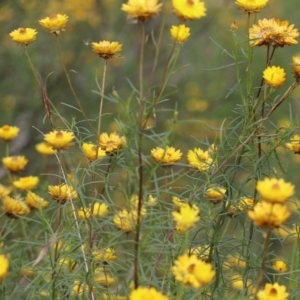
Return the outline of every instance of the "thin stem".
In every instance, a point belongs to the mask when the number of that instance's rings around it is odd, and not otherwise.
[[[139,83],[140,103],[140,108],[139,117],[140,122],[142,121],[143,117],[142,118],[143,115],[145,103],[144,98],[144,79],[143,75],[144,61],[144,55],[145,35],[145,23],[146,22],[142,21],[141,32],[141,38],[140,53],[139,72]]]

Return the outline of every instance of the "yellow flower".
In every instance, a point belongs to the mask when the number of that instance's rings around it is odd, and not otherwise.
[[[238,5],[240,10],[242,10],[247,13],[257,13],[261,11],[266,5],[268,1],[269,0],[237,0],[235,3]]]
[[[292,151],[296,154],[300,154],[300,135],[296,134],[297,135],[294,135],[291,139],[290,143],[286,143],[285,145],[288,149]]]
[[[92,42],[92,47],[93,51],[101,57],[105,59],[109,59],[113,57],[116,57],[118,52],[120,52],[122,49],[122,44],[121,44],[117,42],[111,42],[104,40],[98,43],[94,42]]]
[[[291,184],[286,182],[282,179],[270,178],[266,178],[263,180],[261,180],[257,182],[256,190],[260,193],[261,197],[264,201],[275,203],[279,203],[284,202],[290,197],[294,194],[294,189],[295,187]]]
[[[92,254],[94,258],[94,260],[98,263],[100,262],[107,263],[110,261],[115,260],[117,257],[113,248],[105,248],[107,249],[102,249],[93,251]]]
[[[135,227],[137,223],[137,210],[133,209],[129,212],[128,210],[124,209],[114,215],[113,220],[114,223],[117,228],[122,230],[126,232],[128,232],[132,231]],[[143,214],[144,213],[140,214],[143,215]]]
[[[259,227],[272,229],[277,228],[287,221],[287,219],[290,215],[290,213],[285,205],[280,204],[276,203],[274,204],[267,202],[263,201],[263,202],[256,204],[253,210],[249,210],[247,215],[251,218],[255,225],[259,226]]]
[[[205,193],[205,198],[208,200],[212,201],[213,203],[217,203],[223,199],[226,192],[226,189],[222,187],[212,187],[208,189],[207,189]]]
[[[19,128],[14,126],[5,125],[1,127],[0,128],[0,139],[4,140],[5,141],[10,141],[14,139],[18,134],[19,132]]]
[[[169,298],[158,291],[154,288],[143,287],[141,286],[136,289],[130,292],[129,300],[145,300],[149,299],[158,300],[168,300]]]
[[[198,288],[211,282],[215,276],[215,272],[212,268],[212,265],[201,260],[196,257],[198,256],[194,255],[182,254],[184,255],[179,256],[175,262],[175,264],[172,268],[172,272],[174,275],[176,280],[188,286],[191,286],[195,288]]]
[[[125,138],[124,137],[120,137],[117,133],[114,132],[109,135],[106,133],[104,133],[100,134],[99,139],[99,144],[102,149],[107,153],[110,153],[119,150],[123,148],[126,142]]]
[[[272,87],[273,88],[277,88],[281,86],[285,81],[285,76],[286,74],[283,68],[273,66],[272,67],[268,67],[264,70],[263,74],[263,78],[265,79],[266,84]]]
[[[190,35],[190,28],[185,26],[184,24],[182,25],[176,26],[172,26],[171,30],[170,28],[171,35],[174,40],[179,43],[182,43],[186,41]]]
[[[79,281],[80,280],[75,280],[74,283],[73,288],[71,294],[72,297],[78,297],[80,295],[81,297],[86,295],[87,296],[89,292],[89,287],[85,284]]]
[[[243,277],[242,277],[239,275],[233,275],[231,278],[231,285],[235,290],[242,291],[244,288],[244,282]],[[248,288],[248,291],[251,292],[252,280],[248,279],[246,284],[246,288]]]
[[[85,156],[91,161],[93,161],[97,159],[100,159],[106,156],[106,152],[102,150],[100,146],[99,146],[97,150],[97,146],[91,143],[83,143],[82,148],[82,150]]]
[[[280,260],[276,260],[272,263],[274,264],[272,265],[275,270],[279,272],[287,272],[288,268],[286,263],[284,261]]]
[[[94,204],[92,208],[90,208],[91,213],[94,217],[98,217],[100,218],[106,216],[108,213],[109,208],[108,208],[107,204],[103,203],[99,203],[98,202],[94,203]]]
[[[172,212],[172,214],[173,218],[176,223],[176,228],[178,232],[183,233],[192,228],[195,227],[200,218],[199,215],[200,209],[196,206],[185,205],[181,207],[179,212]]]
[[[48,191],[49,193],[52,197],[52,199],[57,201],[62,203],[63,204],[69,200],[73,200],[77,198],[77,193],[72,186],[64,184],[60,184],[62,185],[50,186],[48,186]]]
[[[29,213],[30,211],[27,205],[23,202],[19,200],[14,199],[8,196],[4,198],[2,203],[3,203],[2,209],[5,213],[8,216],[12,218],[17,218],[20,216],[22,216]]]
[[[28,177],[23,177],[19,178],[19,180],[13,182],[13,185],[17,188],[21,190],[31,190],[35,189],[39,182],[39,178],[36,176],[26,176]]]
[[[7,257],[4,254],[0,254],[0,281],[1,281],[8,275],[9,265],[9,261]]]
[[[96,282],[101,285],[107,287],[111,286],[114,282],[115,284],[115,280],[107,271],[107,269],[104,270],[103,268],[98,268],[95,270],[94,277],[95,282]]]
[[[297,82],[300,82],[300,54],[296,55],[298,56],[293,56],[292,60],[293,62],[292,67],[294,75],[294,79],[295,78]]]
[[[148,206],[155,206],[157,203],[157,198],[152,196],[153,195],[149,195],[148,198],[148,200],[145,204]]]
[[[68,16],[64,14],[55,14],[40,20],[39,21],[40,25],[41,25],[45,28],[51,33],[53,33],[57,35],[61,33],[63,31],[65,31],[65,27],[68,20]]]
[[[244,197],[240,199],[238,203],[229,205],[230,204],[226,205],[229,217],[235,217],[238,212],[241,212],[249,209],[253,209],[254,201],[254,199],[252,198]]]
[[[4,157],[2,160],[3,165],[10,171],[16,173],[20,172],[24,170],[28,162],[28,160],[23,156],[10,156],[8,157]]]
[[[232,256],[230,255],[227,260],[230,264],[231,265],[232,265],[240,269],[242,269],[246,268],[246,261],[242,259],[239,257]]]
[[[258,20],[258,25],[254,24],[249,30],[250,45],[255,46],[269,45],[277,47],[282,47],[286,45],[293,45],[299,43],[294,39],[299,36],[298,30],[293,25],[289,25],[289,21],[281,21],[277,19],[271,18],[273,19],[266,19]]]
[[[72,142],[75,137],[73,133],[74,132],[70,132],[62,130],[56,131],[58,130],[54,130],[47,134],[45,134],[44,139],[53,149],[58,150],[68,149],[71,145]]]
[[[194,150],[189,150],[188,153],[187,158],[189,163],[193,168],[198,170],[201,171],[206,171],[210,169],[214,164],[213,165],[213,160],[208,151],[203,151],[203,150],[199,148],[195,148]]]
[[[204,2],[203,2],[199,0],[172,0],[172,4],[174,9],[175,14],[181,19],[184,20],[190,20],[199,19],[204,16],[206,15],[206,8]]]
[[[173,164],[180,160],[182,154],[180,150],[176,150],[174,149],[176,148],[167,146],[165,149],[163,148],[158,147],[154,149],[151,150],[151,154],[153,159],[157,162],[164,164]]]
[[[36,151],[43,155],[53,155],[55,152],[55,150],[53,150],[52,145],[51,147],[48,143],[42,142],[35,145],[35,147]]]
[[[18,28],[20,29],[13,30],[9,35],[11,36],[12,40],[22,46],[26,46],[36,40],[37,31],[35,29],[27,28]]]
[[[35,276],[35,271],[30,267],[25,267],[21,269],[20,274],[21,275],[26,277],[31,278]]]
[[[33,209],[38,210],[43,209],[41,208],[47,207],[49,203],[41,197],[34,193],[29,191],[26,196],[25,201],[28,206]]]
[[[158,0],[128,0],[127,4],[122,4],[122,8],[121,9],[127,13],[128,17],[139,20],[144,21],[153,17],[157,15],[161,9],[162,5],[163,4],[158,4]]]
[[[87,219],[90,219],[91,215],[90,212],[90,208],[88,207],[81,207],[77,212],[77,214],[78,218],[83,220]]]
[[[283,285],[280,286],[277,282],[273,284],[268,283],[265,285],[265,289],[258,292],[257,295],[256,294],[258,300],[284,300],[288,299],[289,293],[286,292],[286,287]]]
[[[9,195],[12,191],[12,187],[7,187],[1,184],[0,185],[0,199],[5,197]]]

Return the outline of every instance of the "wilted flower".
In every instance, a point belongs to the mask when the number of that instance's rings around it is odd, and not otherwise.
[[[97,54],[102,58],[107,59],[117,56],[117,53],[121,51],[122,49],[122,44],[121,44],[117,42],[110,42],[105,40],[103,41],[98,42],[100,43],[92,42],[92,47],[93,51]]]
[[[130,292],[129,300],[141,300],[145,299],[162,300],[169,300],[169,298],[158,291],[154,288],[144,287],[141,286],[134,290]]]
[[[171,35],[174,40],[179,43],[182,43],[186,41],[190,35],[190,28],[185,26],[183,23],[182,25],[176,26],[172,26],[171,30],[170,28]]]
[[[30,211],[30,210],[26,204],[22,201],[15,199],[12,198],[8,196],[4,198],[2,202],[3,204],[2,209],[5,213],[8,216],[12,218],[17,218],[24,215],[28,214]]]
[[[73,200],[77,198],[78,197],[77,193],[72,186],[66,184],[62,184],[60,185],[52,186],[48,186],[48,191],[49,193],[52,197],[52,199],[57,201],[63,204],[69,200]]]
[[[175,14],[181,19],[184,20],[190,20],[199,19],[204,16],[206,15],[206,8],[204,3],[200,0],[172,0],[172,4],[174,9]]]
[[[67,149],[71,146],[72,142],[75,137],[73,133],[74,132],[70,132],[62,130],[56,131],[58,130],[54,130],[47,134],[45,134],[44,139],[53,149],[58,150],[62,150]]]
[[[6,157],[2,158],[2,162],[5,167],[10,171],[16,173],[20,172],[24,170],[28,162],[28,160],[23,156],[8,156],[10,157]]]
[[[20,29],[13,30],[9,35],[11,36],[12,40],[22,46],[26,46],[36,40],[37,31],[35,29],[27,28],[18,28]]]
[[[82,150],[84,154],[90,161],[94,161],[94,160],[102,158],[106,156],[106,152],[102,150],[100,146],[98,147],[95,145],[91,143],[83,143],[82,148]]]
[[[120,137],[117,133],[114,132],[109,135],[106,133],[104,133],[100,134],[99,139],[99,144],[101,148],[102,149],[107,153],[111,153],[121,149],[123,148],[126,142],[125,138],[124,137]]]
[[[266,5],[268,1],[269,0],[237,0],[235,3],[238,5],[240,10],[242,10],[247,13],[257,13],[261,11]]]
[[[264,70],[263,74],[263,78],[265,79],[266,84],[272,87],[273,88],[277,88],[281,86],[285,81],[285,74],[286,76],[284,69],[283,69],[279,67],[271,66],[273,67],[268,67]]]
[[[286,287],[283,285],[280,286],[277,282],[273,284],[268,283],[265,285],[265,289],[258,292],[257,295],[256,294],[258,300],[287,300],[289,295],[290,294],[286,292]]]
[[[180,160],[182,153],[180,150],[176,150],[174,147],[170,147],[168,145],[165,149],[163,148],[158,147],[154,149],[151,150],[151,154],[153,159],[157,162],[164,164],[173,164]]]
[[[122,4],[122,8],[121,9],[127,13],[128,17],[139,20],[144,21],[153,17],[158,14],[161,9],[162,5],[162,4],[158,3],[158,0],[128,0],[127,4]]]
[[[17,136],[19,132],[19,128],[15,126],[3,125],[5,126],[0,127],[0,139],[1,139],[7,142],[13,140]]]
[[[45,28],[51,33],[53,33],[57,35],[61,33],[63,31],[65,31],[65,27],[68,20],[68,16],[64,14],[55,14],[40,20],[39,21],[40,25],[41,25]]]
[[[285,145],[288,149],[292,151],[296,154],[300,154],[300,135],[297,134],[295,135],[291,138],[290,143],[286,143]]]
[[[13,185],[17,188],[21,190],[31,190],[35,189],[39,182],[39,178],[36,176],[26,176],[28,177],[23,177],[19,178],[19,180],[13,182]]]

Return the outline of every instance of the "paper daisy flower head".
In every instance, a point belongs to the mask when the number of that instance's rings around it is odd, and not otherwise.
[[[115,251],[115,249],[111,248],[107,248],[103,249],[99,249],[92,252],[92,255],[95,261],[98,263],[102,262],[103,263],[107,263],[116,259],[117,257]]]
[[[280,286],[277,282],[273,284],[268,283],[265,285],[265,289],[258,292],[256,296],[258,300],[287,300],[289,295],[290,294],[286,292],[286,287],[283,285]]]
[[[201,171],[206,171],[208,170],[214,165],[213,160],[208,151],[203,151],[203,150],[199,148],[195,148],[194,150],[189,150],[187,156],[188,161],[191,166],[195,169]]]
[[[4,140],[4,141],[8,142],[16,138],[19,132],[19,128],[14,126],[5,125],[1,127],[0,128],[0,139]]]
[[[267,19],[258,20],[258,25],[254,24],[249,30],[250,45],[255,46],[260,46],[264,45],[278,47],[282,47],[286,46],[293,45],[299,43],[294,39],[299,36],[298,29],[294,28],[294,25],[289,25],[289,21],[281,21],[278,19]]]
[[[25,201],[27,205],[31,208],[35,210],[39,210],[48,206],[49,203],[41,197],[34,193],[29,191],[26,196]]]
[[[55,150],[53,150],[52,145],[51,147],[48,143],[42,142],[35,145],[35,147],[36,151],[42,155],[49,156],[53,155],[54,153],[55,155]]]
[[[121,44],[117,42],[111,42],[104,40],[97,43],[98,42],[93,42],[91,43],[92,47],[92,50],[100,57],[105,59],[109,59],[117,56],[117,53],[121,51],[122,49],[122,44]]]
[[[156,148],[151,150],[151,153],[152,157],[156,162],[161,163],[164,165],[167,164],[173,164],[179,161],[182,155],[182,152],[179,150],[177,150],[173,147],[169,147],[168,145],[165,149],[163,148],[158,147]]]
[[[185,26],[183,23],[182,25],[176,26],[172,26],[171,30],[170,28],[171,36],[176,42],[181,43],[185,42],[188,38],[190,35],[190,28]]]
[[[300,135],[297,134],[293,136],[290,140],[290,142],[285,144],[285,145],[288,149],[292,151],[296,154],[300,154]]]
[[[94,281],[98,283],[99,285],[103,286],[108,287],[112,285],[116,282],[116,279],[109,274],[107,269],[104,269],[103,267],[99,267],[95,269],[94,277]]]
[[[287,264],[282,260],[275,260],[272,265],[273,269],[277,271],[278,272],[287,272],[288,270]]]
[[[13,182],[13,185],[17,188],[24,191],[27,190],[32,190],[36,188],[39,182],[39,178],[36,176],[28,176],[26,177],[22,177],[17,180]]]
[[[300,83],[300,54],[299,54],[295,56],[293,56],[292,61],[293,62],[292,67],[293,72],[294,76],[294,77],[298,83],[299,81]]]
[[[22,46],[26,46],[36,40],[37,31],[35,29],[29,28],[21,28],[14,30],[9,34],[13,41]]]
[[[53,34],[58,35],[62,32],[65,31],[65,27],[68,20],[68,16],[64,14],[54,14],[49,17],[39,20],[40,25],[47,29],[50,33],[55,33]]]
[[[204,16],[206,15],[206,8],[204,2],[200,0],[172,0],[172,4],[174,9],[175,15],[176,13],[177,17],[184,21],[186,20],[190,20],[199,19]]]
[[[104,133],[100,134],[99,139],[99,144],[101,148],[102,149],[107,153],[112,153],[114,152],[122,149],[126,143],[126,141],[125,137],[121,137],[116,133],[114,132],[110,134]]]
[[[20,200],[15,199],[11,197],[8,196],[4,198],[2,202],[3,204],[2,209],[7,216],[11,218],[17,218],[21,216],[23,216],[29,213],[30,211],[29,207],[22,201]]]
[[[286,78],[285,77],[286,73],[285,73],[284,69],[280,68],[281,67],[271,66],[273,67],[268,67],[264,70],[263,75],[264,81],[265,79],[266,84],[273,88],[277,88],[281,86],[285,81]]]
[[[260,193],[260,195],[263,201],[265,201],[273,203],[280,203],[285,202],[289,197],[293,196],[295,187],[291,184],[286,182],[282,179],[270,178],[266,178],[263,180],[261,180],[257,182],[256,190]]]
[[[0,281],[1,281],[8,275],[9,267],[9,261],[5,254],[0,254]]]
[[[139,300],[146,299],[165,300],[169,300],[169,297],[168,297],[164,295],[160,292],[153,288],[143,287],[141,286],[136,289],[130,292],[129,300]]]
[[[68,201],[76,199],[78,197],[77,193],[72,186],[66,184],[62,184],[60,185],[52,186],[48,186],[48,192],[52,197],[52,199],[63,204]]]
[[[70,132],[62,130],[56,131],[58,130],[54,130],[47,134],[45,134],[44,139],[53,149],[58,150],[62,150],[67,149],[72,145],[72,141],[73,141],[75,137],[73,133],[74,132]]]
[[[253,223],[259,227],[263,228],[272,229],[277,228],[284,224],[287,220],[290,215],[290,213],[286,205],[284,205],[276,203],[275,204],[263,201],[264,202],[258,203],[255,205],[253,210],[249,210],[248,213],[249,218],[253,221]]]
[[[84,154],[87,158],[87,159],[91,161],[95,161],[96,159],[100,159],[106,156],[106,152],[103,150],[102,150],[100,146],[98,147],[95,145],[91,143],[83,143],[82,148],[82,150]]]
[[[126,4],[122,4],[122,8],[121,9],[127,14],[129,18],[138,20],[143,21],[147,20],[155,16],[160,12],[162,5],[161,3],[158,3],[158,0],[129,0]]]
[[[97,202],[93,204],[93,205],[90,209],[91,215],[98,218],[104,217],[108,214],[109,210],[109,209],[108,205],[104,203],[99,203]]]
[[[187,231],[192,228],[196,227],[198,220],[199,222],[200,216],[199,218],[200,209],[196,206],[185,205],[180,207],[179,211],[176,211],[172,212],[173,220],[174,220],[176,224],[176,228],[179,233],[183,233]]]
[[[257,13],[261,11],[266,5],[268,1],[269,0],[237,0],[235,3],[238,5],[239,9],[244,11],[246,13]]]
[[[224,197],[226,192],[226,188],[220,187],[210,187],[212,188],[208,188],[205,193],[205,198],[210,201],[211,201],[216,204],[217,203],[219,203]]]
[[[20,172],[24,170],[28,162],[28,160],[23,156],[10,156],[8,157],[4,157],[2,160],[3,165],[10,171],[14,173],[16,173]]]
[[[0,185],[0,199],[5,197],[9,195],[12,191],[13,190],[12,187],[7,187],[1,184]]]
[[[123,209],[114,215],[113,220],[114,223],[117,228],[126,232],[129,232],[135,229],[137,222],[137,210],[135,209],[131,209],[129,212],[127,209]],[[146,211],[144,210],[142,210],[141,216],[145,215]]]

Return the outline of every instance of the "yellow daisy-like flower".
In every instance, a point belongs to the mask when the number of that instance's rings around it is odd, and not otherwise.
[[[203,151],[203,150],[199,148],[195,148],[194,150],[189,150],[187,156],[188,161],[191,166],[195,169],[196,169],[200,171],[206,171],[208,170],[214,165],[213,160],[208,151]]]
[[[279,272],[287,272],[288,270],[287,264],[284,261],[280,260],[275,260],[272,265],[273,269],[274,269]]]
[[[164,164],[173,164],[180,160],[182,154],[180,150],[175,150],[175,148],[173,147],[168,147],[168,145],[165,149],[163,148],[158,147],[154,149],[151,150],[151,154],[153,159],[157,162]]]
[[[88,295],[89,291],[89,286],[83,283],[78,280],[75,280],[74,283],[73,288],[71,294],[72,297],[77,297],[79,296],[84,297],[82,296]]]
[[[72,186],[64,184],[59,185],[53,186],[48,186],[48,192],[52,197],[52,199],[57,201],[62,203],[63,204],[69,200],[73,200],[77,198],[78,197],[77,193]]]
[[[12,218],[17,218],[20,216],[22,216],[28,214],[30,211],[29,207],[23,202],[19,200],[14,199],[8,196],[4,198],[2,203],[3,203],[2,209],[5,213],[8,216]]]
[[[185,205],[180,207],[180,211],[178,212],[176,211],[172,212],[172,214],[173,218],[176,223],[176,228],[178,232],[183,233],[192,228],[195,227],[200,218],[199,216],[200,210],[197,206],[196,206]]]
[[[39,210],[48,206],[49,203],[41,197],[34,193],[29,191],[26,196],[25,201],[27,205],[31,208],[35,210]]]
[[[169,297],[168,297],[164,295],[160,292],[153,288],[143,287],[141,286],[136,289],[130,292],[129,300],[144,300],[148,299],[163,300],[169,300]]]
[[[293,56],[292,60],[293,62],[292,66],[294,77],[298,83],[299,81],[300,83],[300,54],[296,55],[298,56]]]
[[[256,190],[260,193],[261,197],[264,201],[275,203],[279,203],[284,202],[290,197],[294,194],[294,189],[295,187],[291,184],[286,182],[282,179],[270,178],[266,178],[263,180],[261,180],[257,182]]]
[[[12,191],[13,190],[12,187],[7,187],[1,184],[0,185],[0,199],[5,197],[9,195]]]
[[[212,265],[201,260],[196,257],[198,256],[194,255],[182,254],[184,255],[179,256],[175,262],[175,264],[172,268],[172,272],[174,275],[176,280],[188,286],[191,286],[195,288],[198,288],[211,282],[215,276],[215,272],[212,268]]]
[[[208,200],[212,201],[213,203],[217,203],[221,201],[223,199],[226,192],[226,188],[220,187],[212,187],[208,189],[207,189],[205,193],[205,198]]]
[[[125,138],[124,137],[120,137],[117,133],[114,132],[109,135],[106,133],[104,133],[100,134],[99,139],[99,144],[102,149],[107,153],[111,153],[121,149],[123,148],[126,142]]]
[[[172,0],[172,4],[174,9],[175,14],[182,20],[190,20],[199,19],[204,16],[206,15],[206,8],[204,3],[200,0]]]
[[[263,201],[263,202],[256,204],[253,210],[249,210],[248,213],[249,218],[254,222],[254,224],[262,228],[267,228],[272,229],[277,228],[286,222],[286,221],[290,215],[290,213],[286,205],[284,205],[276,203],[275,204]]]
[[[10,171],[16,173],[20,172],[24,170],[28,162],[28,160],[23,156],[10,156],[8,157],[4,157],[2,160],[3,165]]]
[[[9,265],[9,261],[5,254],[0,254],[0,281],[1,281],[8,275]]]
[[[68,16],[64,14],[55,14],[40,20],[39,21],[40,25],[41,25],[45,28],[51,33],[53,33],[57,35],[64,31],[65,31],[65,27],[68,20]]]
[[[257,13],[261,11],[266,5],[268,1],[269,0],[237,0],[235,3],[238,5],[240,10],[242,10],[247,13]]]
[[[95,53],[99,55],[99,57],[106,59],[109,59],[117,56],[117,53],[121,51],[122,49],[122,44],[121,44],[117,42],[110,42],[105,40],[103,41],[98,42],[100,43],[92,42],[92,48]]]
[[[300,135],[297,134],[295,135],[291,138],[290,143],[286,143],[285,145],[288,149],[292,151],[296,154],[300,154]]]
[[[58,130],[54,130],[47,134],[45,134],[44,139],[53,149],[57,150],[61,150],[68,149],[71,145],[75,137],[73,133],[74,132],[70,132],[62,130],[56,131]]]
[[[258,25],[254,24],[249,30],[250,45],[255,46],[269,45],[277,47],[282,47],[286,45],[293,45],[299,43],[294,39],[299,36],[299,33],[292,23],[290,26],[288,21],[281,21],[277,19],[271,18],[273,19],[267,19],[258,20]]]
[[[0,139],[1,139],[7,142],[13,140],[18,134],[20,129],[18,127],[14,126],[5,125],[1,127],[0,128]]]
[[[243,258],[239,257],[237,257],[230,255],[227,260],[227,262],[236,267],[240,269],[245,269],[247,264],[246,265],[246,261]]]
[[[190,28],[185,26],[184,24],[182,25],[176,26],[172,26],[171,30],[170,28],[171,36],[176,42],[181,43],[185,42],[188,38],[190,35]]]
[[[121,9],[127,13],[128,17],[139,20],[144,21],[153,17],[157,15],[161,9],[162,5],[162,4],[158,3],[158,0],[129,0],[126,4],[122,4],[122,8]]]
[[[77,211],[77,215],[79,219],[84,220],[89,219],[91,218],[90,209],[89,207],[82,207]]]
[[[55,150],[53,150],[52,146],[47,143],[43,142],[36,144],[35,147],[36,151],[43,155],[48,156],[53,155],[55,152]]]
[[[94,205],[90,208],[91,214],[95,217],[96,217],[100,218],[106,216],[108,213],[109,209],[108,205],[104,203],[99,203],[97,202],[93,204]]]
[[[13,185],[17,188],[24,191],[27,190],[32,190],[36,188],[39,182],[39,178],[36,176],[26,176],[28,177],[23,177],[19,178],[19,180],[13,182]]]
[[[228,214],[230,217],[234,217],[240,212],[242,212],[249,209],[253,209],[254,201],[254,199],[252,198],[244,197],[240,199],[238,203],[230,204],[226,205],[227,207]]]
[[[137,223],[137,210],[133,209],[129,212],[127,209],[123,209],[116,214],[114,215],[113,220],[114,223],[117,228],[126,232],[128,232],[132,231],[135,227]]]
[[[258,300],[287,300],[289,295],[290,294],[286,292],[286,287],[283,285],[280,286],[277,282],[273,284],[268,283],[265,285],[265,289],[258,292],[257,295],[256,294]]]
[[[9,34],[11,36],[12,40],[22,46],[26,46],[36,40],[37,31],[35,29],[27,28],[20,28],[13,31]]]
[[[116,259],[117,257],[115,253],[115,249],[111,248],[107,248],[105,249],[101,249],[93,251],[92,254],[94,258],[94,260],[98,263],[102,262],[103,263],[107,263]]]
[[[97,146],[91,143],[83,143],[82,148],[82,150],[85,156],[91,161],[93,161],[97,159],[100,159],[106,156],[106,152],[101,149],[99,146],[97,150]]]
[[[284,84],[286,78],[285,77],[286,74],[283,68],[272,66],[273,67],[268,67],[264,70],[263,74],[263,78],[265,79],[266,84],[272,87],[273,88],[277,88]]]
[[[244,288],[244,281],[242,276],[236,274],[231,277],[231,285],[235,290],[242,291]],[[247,290],[248,290],[250,293],[253,286],[252,280],[248,279],[246,285]]]
[[[103,286],[108,287],[115,283],[116,280],[106,271],[108,270],[101,267],[97,268],[96,269],[94,275],[94,281]]]

